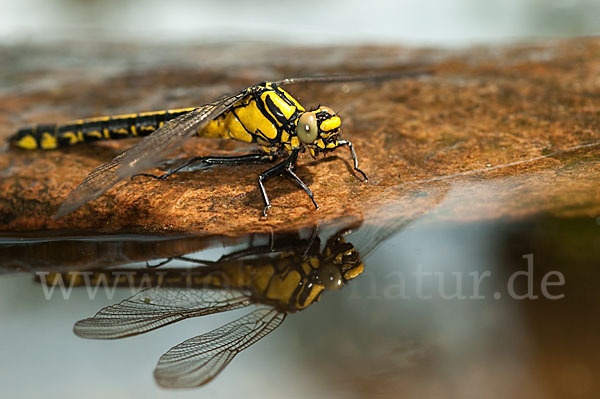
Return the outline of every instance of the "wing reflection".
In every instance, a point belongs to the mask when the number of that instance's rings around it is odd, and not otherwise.
[[[81,337],[96,339],[111,339],[137,335],[187,318],[196,317],[231,310],[251,304],[251,298],[244,293],[234,289],[202,289],[198,290],[182,288],[166,288],[156,287],[144,290],[118,304],[105,307],[93,317],[75,323],[74,332]]]
[[[205,384],[217,376],[236,355],[268,334],[279,326],[285,318],[287,314],[272,308],[260,308],[248,314],[215,330],[185,341],[172,348],[161,357],[155,369],[154,374],[156,380],[159,385],[172,388],[187,387],[193,387]]]

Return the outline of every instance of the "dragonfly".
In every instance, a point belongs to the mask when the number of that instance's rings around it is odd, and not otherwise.
[[[115,339],[142,334],[185,319],[203,316],[255,305],[260,307],[239,318],[212,331],[187,340],[175,346],[162,355],[154,371],[154,378],[160,386],[168,388],[185,388],[202,386],[213,379],[241,352],[276,329],[289,314],[303,310],[317,302],[325,291],[339,289],[364,271],[363,257],[351,242],[347,241],[348,234],[356,235],[366,255],[393,233],[404,227],[409,221],[400,219],[383,227],[359,227],[360,223],[352,222],[330,236],[322,247],[319,235],[314,232],[308,240],[296,236],[289,236],[266,245],[254,245],[225,255],[216,261],[198,260],[184,255],[168,259],[153,267],[135,271],[126,267],[83,272],[53,273],[43,275],[46,285],[59,278],[75,285],[96,285],[100,282],[126,287],[140,287],[142,279],[147,287],[120,303],[103,308],[92,317],[78,321],[73,330],[80,337],[94,339]],[[202,264],[189,269],[164,267],[164,263],[175,260]]]
[[[339,115],[326,105],[307,110],[289,93],[281,87],[292,84],[322,82],[341,82],[392,79],[422,75],[428,71],[415,69],[380,75],[340,76],[327,76],[286,79],[274,82],[262,82],[198,107],[138,113],[82,119],[62,124],[40,124],[20,129],[9,139],[14,148],[50,150],[69,145],[93,141],[143,136],[141,141],[110,161],[94,169],[81,184],[69,193],[54,217],[63,217],[102,195],[121,180],[141,176],[162,180],[193,165],[200,166],[257,164],[278,162],[258,175],[258,186],[264,205],[262,216],[266,217],[271,205],[264,183],[272,177],[284,175],[291,178],[308,196],[317,210],[319,207],[311,190],[295,172],[299,154],[307,151],[314,158],[331,152],[342,147],[349,148],[356,176],[367,182],[369,177],[359,167],[358,159],[352,142],[341,137],[341,120]],[[167,156],[182,146],[187,139],[195,135],[208,138],[229,139],[256,144],[258,148],[256,152],[241,155],[223,156],[198,156],[191,158],[160,175],[148,174],[143,171],[159,166]]]

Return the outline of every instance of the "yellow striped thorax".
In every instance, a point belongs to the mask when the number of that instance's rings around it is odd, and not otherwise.
[[[274,83],[266,82],[254,87],[250,94],[242,99],[229,110],[208,124],[198,135],[205,137],[232,139],[248,142],[254,142],[261,146],[266,153],[288,153],[306,147],[314,157],[319,152],[331,151],[338,146],[337,139],[340,131],[341,121],[334,111],[327,107],[322,107],[312,110],[306,111],[302,105],[287,92]]]

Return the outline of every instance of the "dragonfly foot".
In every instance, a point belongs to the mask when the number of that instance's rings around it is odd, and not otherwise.
[[[361,175],[362,175],[362,182],[364,183],[368,183],[368,177],[365,172],[358,168],[355,168],[353,169]]]
[[[165,180],[170,174],[168,173],[158,176],[157,175],[142,173],[138,174],[136,174],[131,177],[132,181],[135,177],[141,176],[153,178],[159,180]]]
[[[268,211],[270,210],[271,206],[270,204],[267,204],[263,210],[262,217],[263,218],[267,218],[268,216]]]

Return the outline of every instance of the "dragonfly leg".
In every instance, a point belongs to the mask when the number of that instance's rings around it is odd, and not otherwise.
[[[368,178],[365,172],[358,168],[358,162],[356,154],[356,153],[353,146],[351,142],[347,140],[339,140],[337,145],[344,146],[348,146],[351,152],[353,160],[354,168],[355,171],[361,174],[364,178],[364,182],[368,182]]]
[[[308,245],[306,247],[303,253],[303,257],[304,259],[308,258],[311,251],[316,242],[317,248],[316,246],[317,253],[319,252],[320,248],[320,242],[318,232],[318,225],[314,225],[312,228],[311,236],[310,236]]]
[[[259,185],[265,206],[263,212],[263,217],[267,217],[267,213],[271,207],[271,204],[264,186],[264,182],[271,177],[286,174],[290,176],[307,194],[317,209],[319,208],[315,200],[312,192],[300,178],[293,172],[298,156],[298,151],[293,151],[288,158],[262,173],[259,177],[258,180]]]
[[[163,180],[189,166],[193,164],[203,164],[208,166],[217,165],[236,165],[271,162],[275,159],[273,155],[265,153],[255,153],[238,156],[225,156],[221,157],[211,156],[200,156],[191,158],[175,168],[168,171],[161,175],[156,175],[144,173],[133,175],[132,178],[139,176],[143,176]]]
[[[304,190],[309,197],[313,203],[315,207],[315,209],[319,209],[319,207],[314,198],[314,196],[312,192],[308,186],[297,176],[291,168],[287,168],[289,169],[286,169],[286,173]]]
[[[169,263],[174,259],[176,258],[172,257],[168,257],[170,258],[166,258],[166,260],[162,261],[155,265],[150,265],[149,261],[146,261],[146,267],[150,269],[159,267]]]

